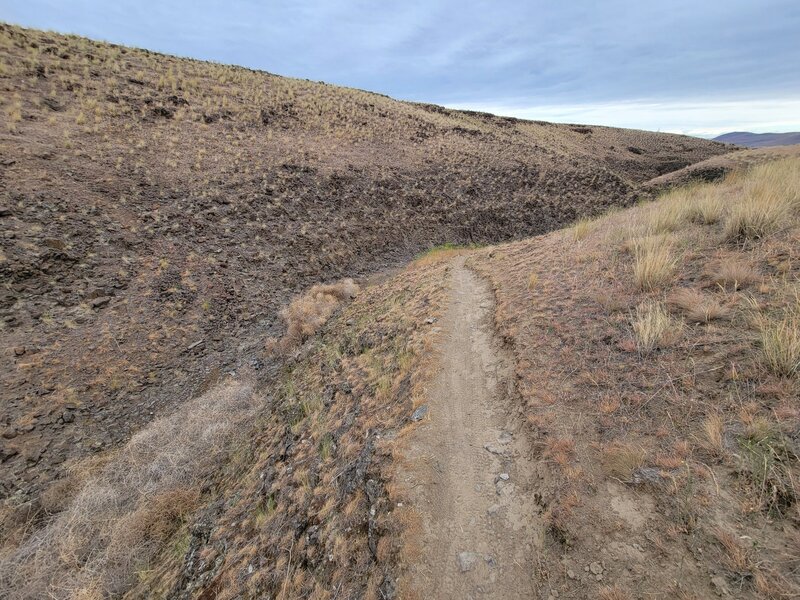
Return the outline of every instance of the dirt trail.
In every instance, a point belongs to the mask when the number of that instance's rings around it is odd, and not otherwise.
[[[429,392],[429,412],[423,424],[413,433],[408,454],[409,464],[406,480],[422,518],[421,559],[410,568],[411,585],[422,598],[535,598],[538,591],[536,561],[541,545],[542,531],[535,498],[537,474],[535,464],[530,461],[516,409],[510,403],[511,361],[493,336],[493,297],[487,285],[465,266],[463,256],[453,262],[450,306],[442,322],[441,369]]]

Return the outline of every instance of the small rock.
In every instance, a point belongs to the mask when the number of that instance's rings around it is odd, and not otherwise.
[[[436,319],[431,317],[425,320],[425,323],[429,325],[434,324],[436,321]]]
[[[568,578],[573,580],[577,579],[577,575],[576,574],[572,569],[568,569],[566,573]]]
[[[589,566],[589,571],[593,574],[597,575],[602,573],[603,571],[603,567],[597,562],[592,562]]]
[[[7,217],[12,215],[12,211],[9,209],[5,207],[0,207],[0,217]]]
[[[417,422],[423,419],[427,415],[428,411],[428,405],[421,405],[413,412],[411,418],[413,422]]]
[[[718,596],[726,596],[730,594],[727,583],[723,576],[716,576],[711,578],[711,582]]]
[[[493,454],[499,455],[503,455],[505,454],[505,450],[494,445],[490,443],[486,443],[483,448]]]
[[[502,473],[498,475],[497,480],[508,481],[510,477],[508,473]]]
[[[14,354],[17,356],[22,356],[26,353],[26,349],[24,346],[14,347]]]
[[[501,507],[500,506],[499,504],[495,503],[490,506],[487,510],[487,514],[491,517],[495,516],[499,511]]]
[[[479,555],[473,552],[460,552],[457,557],[457,561],[461,572],[466,572],[471,570],[474,566],[478,560]]]
[[[107,296],[104,297],[96,298],[89,300],[89,305],[93,308],[98,309],[104,307],[109,304],[111,298]]]

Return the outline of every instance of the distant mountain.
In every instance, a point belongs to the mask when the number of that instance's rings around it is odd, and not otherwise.
[[[772,133],[730,132],[712,139],[719,142],[729,143],[752,148],[761,147],[787,145],[800,144],[800,132]]]

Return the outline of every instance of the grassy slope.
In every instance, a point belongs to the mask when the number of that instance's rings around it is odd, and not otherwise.
[[[640,181],[729,150],[721,145],[688,137],[597,127],[580,127],[514,120],[395,101],[381,95],[93,42],[82,39],[0,25],[0,120],[0,206],[5,233],[0,241],[0,275],[7,284],[0,299],[0,318],[7,349],[1,356],[2,416],[14,439],[4,443],[1,495],[36,493],[42,483],[59,474],[64,459],[120,443],[158,412],[208,388],[225,372],[258,362],[263,337],[275,327],[277,311],[292,295],[320,281],[372,270],[439,242],[494,242],[544,232],[585,214],[630,202]]]
[[[799,594],[800,493],[800,383],[800,158],[758,166],[749,175],[734,175],[717,184],[678,189],[658,200],[548,235],[477,252],[471,264],[494,284],[498,303],[496,326],[514,347],[517,363],[518,391],[543,459],[551,466],[554,484],[541,492],[552,538],[543,559],[544,584],[565,597],[578,597],[587,590],[607,598],[630,598],[667,593],[686,598],[705,598],[726,592],[739,597],[788,598]],[[604,563],[603,582],[583,570],[592,560]]]

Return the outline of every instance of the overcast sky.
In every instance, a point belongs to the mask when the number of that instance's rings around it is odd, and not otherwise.
[[[257,68],[281,74],[367,89],[396,97],[537,119],[600,124],[707,135],[734,130],[769,131],[800,131],[800,0],[556,0],[472,2],[465,0],[316,0],[312,1],[198,0],[0,0],[0,19],[27,26],[73,33],[153,50]]]

